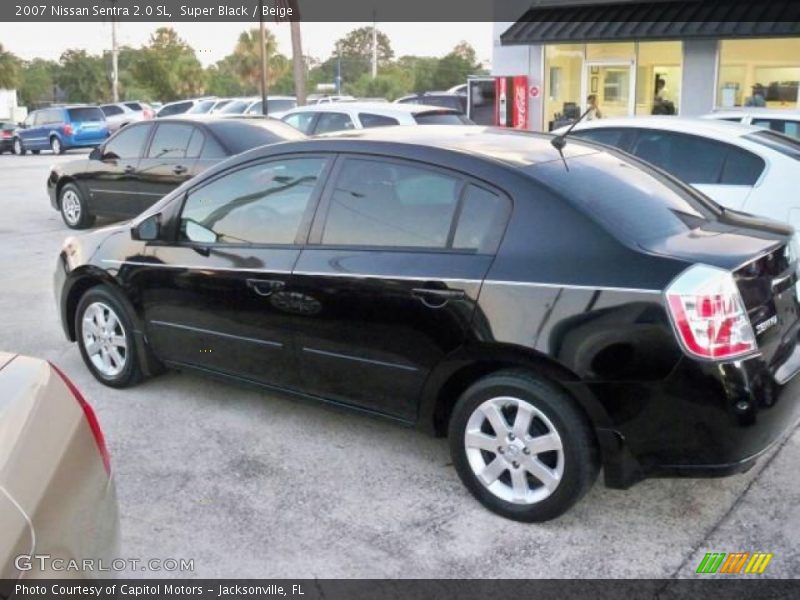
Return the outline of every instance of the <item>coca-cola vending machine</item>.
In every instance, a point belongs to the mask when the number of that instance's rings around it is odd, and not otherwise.
[[[496,77],[495,82],[496,113],[495,125],[519,129],[528,129],[528,76],[509,76],[507,77]]]

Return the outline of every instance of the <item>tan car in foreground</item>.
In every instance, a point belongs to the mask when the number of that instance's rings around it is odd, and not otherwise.
[[[54,366],[43,360],[0,352],[0,533],[0,579],[97,577],[108,576],[108,572],[96,572],[100,561],[108,564],[116,554],[118,539],[118,521],[116,497],[103,435],[92,409],[69,379]],[[84,560],[93,560],[92,567],[87,568]]]

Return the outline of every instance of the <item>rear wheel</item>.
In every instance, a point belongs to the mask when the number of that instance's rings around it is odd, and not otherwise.
[[[13,153],[17,155],[25,155],[26,151],[20,139],[15,137],[12,144]]]
[[[510,370],[490,375],[473,384],[460,398],[454,410],[449,427],[449,440],[452,458],[460,478],[473,495],[488,509],[510,519],[528,522],[546,521],[564,513],[590,489],[599,472],[599,454],[590,422],[572,397],[548,380],[526,371]]]
[[[73,183],[68,183],[64,185],[59,193],[59,205],[62,218],[67,226],[73,229],[84,229],[91,226],[95,220],[95,216],[90,213],[87,204],[83,195],[79,188]]]
[[[50,146],[52,153],[58,155],[64,152],[63,146],[60,140],[57,136],[52,136],[50,140]]]
[[[142,378],[133,331],[132,321],[122,302],[113,290],[104,285],[89,289],[79,301],[75,317],[75,328],[77,340],[83,360],[95,378],[102,383],[111,387],[120,388],[128,387],[138,382]]]

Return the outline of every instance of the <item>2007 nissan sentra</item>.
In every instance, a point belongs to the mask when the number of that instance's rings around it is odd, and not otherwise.
[[[490,510],[520,521],[542,521],[561,515],[591,487],[602,465],[607,486],[624,488],[649,475],[725,475],[747,469],[797,417],[800,360],[796,260],[788,227],[724,209],[675,179],[613,149],[569,139],[561,155],[548,136],[476,127],[381,128],[260,148],[230,160],[180,187],[131,223],[68,239],[58,260],[55,289],[66,336],[77,342],[87,367],[100,382],[126,388],[166,367],[196,370],[375,413],[448,437],[455,467],[467,488]]]

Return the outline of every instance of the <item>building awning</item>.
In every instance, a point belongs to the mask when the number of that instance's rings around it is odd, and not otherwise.
[[[525,13],[522,18],[500,36],[503,45],[661,40],[800,36],[800,4],[795,0],[697,0],[638,2],[588,2],[583,3],[561,1],[558,5],[540,2]]]

